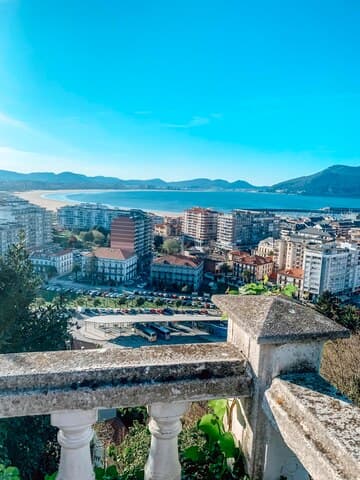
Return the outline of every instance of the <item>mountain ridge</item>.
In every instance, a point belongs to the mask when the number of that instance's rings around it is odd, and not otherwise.
[[[54,173],[50,172],[33,172],[25,174],[7,170],[0,170],[0,190],[16,191],[35,190],[80,189],[154,189],[167,190],[171,189],[188,190],[243,190],[319,196],[329,196],[360,197],[360,166],[352,167],[341,165],[334,165],[314,174],[295,178],[269,186],[257,187],[243,180],[238,180],[231,182],[221,179],[198,178],[186,180],[167,182],[159,178],[144,180],[134,179],[126,180],[115,177],[99,176],[90,177],[85,175],[71,172]]]

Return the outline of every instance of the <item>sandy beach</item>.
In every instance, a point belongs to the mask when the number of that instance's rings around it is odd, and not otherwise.
[[[16,192],[14,193],[21,198],[26,200],[34,204],[52,211],[55,211],[59,208],[68,205],[74,204],[77,202],[72,202],[69,200],[58,200],[47,198],[46,199],[45,195],[54,193],[63,194],[77,193],[78,190],[32,190],[34,191]]]
[[[80,203],[65,199],[63,200],[52,199],[45,196],[48,194],[57,194],[64,195],[74,193],[85,193],[89,192],[93,193],[115,191],[113,190],[65,190],[36,190],[21,192],[15,192],[14,194],[34,204],[52,211],[56,211],[57,209],[66,205],[72,205]],[[146,205],[144,205],[143,210],[148,211],[154,214],[163,216],[176,217],[182,216],[182,213],[173,212],[157,211],[151,211],[146,209]],[[128,207],[124,207],[124,209],[128,210]]]

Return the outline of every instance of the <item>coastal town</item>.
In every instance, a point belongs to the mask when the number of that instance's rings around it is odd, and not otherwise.
[[[290,285],[294,287],[294,296],[303,301],[314,301],[326,291],[341,297],[344,302],[357,302],[360,286],[360,217],[357,212],[334,214],[330,212],[307,213],[236,210],[228,212],[196,207],[185,210],[181,215],[165,216],[135,209],[125,210],[97,204],[64,205],[54,212],[31,203],[13,194],[2,193],[0,207],[0,255],[4,255],[11,244],[18,242],[22,232],[35,270],[42,276],[45,284],[49,281],[69,279],[82,285],[95,286],[107,286],[114,290],[118,287],[137,285],[166,292],[179,293],[223,293],[236,290],[246,284],[264,282],[283,288]]]

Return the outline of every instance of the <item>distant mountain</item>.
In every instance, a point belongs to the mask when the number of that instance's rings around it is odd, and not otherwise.
[[[57,174],[49,172],[37,172],[26,174],[3,170],[0,170],[0,190],[21,191],[35,189],[47,189],[51,190],[60,189],[178,189],[195,190],[212,189],[216,190],[221,189],[252,189],[256,188],[244,181],[229,182],[221,179],[213,180],[205,178],[190,180],[171,182],[167,182],[158,178],[146,180],[123,180],[118,178],[101,176],[89,177],[88,176],[71,172],[64,172]]]
[[[340,165],[335,165],[317,173],[309,176],[300,177],[273,185],[269,190],[286,193],[299,194],[317,196],[331,196],[354,197],[360,197],[360,167],[352,167]]]
[[[57,174],[49,172],[37,172],[26,174],[3,170],[0,170],[0,190],[19,191],[31,190],[82,189],[159,189],[164,190],[168,189],[191,190],[253,190],[319,196],[329,196],[360,197],[360,167],[352,167],[336,165],[312,175],[297,178],[276,184],[270,187],[256,187],[245,181],[241,180],[231,182],[221,179],[198,178],[184,181],[167,182],[158,178],[146,180],[125,180],[114,177],[97,176],[91,177],[71,172],[64,172]]]
[[[184,189],[253,189],[256,188],[247,182],[240,180],[233,182],[229,182],[225,180],[220,179],[212,180],[205,178],[199,178],[197,179],[189,180],[173,182],[168,182],[168,186],[175,188]]]

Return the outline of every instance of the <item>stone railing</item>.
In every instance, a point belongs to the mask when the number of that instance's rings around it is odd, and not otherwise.
[[[131,349],[111,349],[0,355],[0,417],[49,414],[53,425],[59,428],[58,439],[62,450],[57,480],[93,480],[90,452],[92,425],[96,422],[98,409],[128,406],[148,405],[150,417],[149,427],[152,437],[148,460],[145,466],[145,480],[180,480],[181,473],[177,450],[177,437],[181,429],[181,418],[190,402],[215,398],[237,398],[237,409],[232,409],[234,418],[227,420],[242,447],[250,476],[254,479],[279,480],[281,475],[289,480],[323,480],[360,480],[360,412],[318,375],[322,346],[326,340],[349,336],[346,330],[312,310],[280,297],[251,297],[215,296],[214,301],[229,317],[228,341],[224,343]]]

